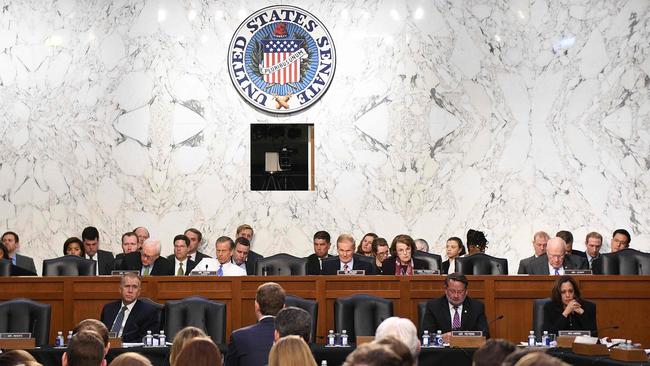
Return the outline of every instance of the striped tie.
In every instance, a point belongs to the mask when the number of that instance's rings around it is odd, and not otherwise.
[[[460,328],[461,326],[460,316],[458,312],[458,306],[454,306],[454,315],[452,325],[452,330],[456,330]]]
[[[118,337],[121,330],[122,326],[123,319],[124,321],[125,311],[127,310],[127,306],[123,306],[118,313],[112,326],[110,331],[116,334]]]

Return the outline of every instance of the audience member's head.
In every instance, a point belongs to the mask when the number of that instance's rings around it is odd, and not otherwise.
[[[631,241],[631,235],[627,230],[623,229],[618,229],[613,232],[611,243],[611,251],[614,252],[629,248]]]
[[[310,341],[312,319],[310,314],[301,308],[289,306],[291,307],[286,307],[279,311],[275,320],[275,338],[276,342],[280,338],[290,335],[296,335],[302,337],[308,344]]]
[[[366,343],[359,346],[351,353],[347,356],[343,366],[403,366],[401,358],[387,346],[373,342],[371,343]]]
[[[415,240],[416,248],[419,251],[425,252],[429,252],[429,247],[428,242],[424,239],[420,238]]]
[[[405,318],[393,317],[389,317],[382,322],[377,328],[375,334],[375,339],[378,340],[389,337],[394,337],[402,342],[407,346],[414,360],[417,359],[420,351],[420,343],[416,328],[412,321]]]
[[[109,366],[153,366],[150,360],[146,357],[140,354],[133,352],[127,352],[120,355],[113,359]]]
[[[182,348],[175,361],[176,362],[170,366],[221,366],[222,364],[221,354],[218,348],[210,338],[194,338],[186,343]]]
[[[388,336],[375,341],[375,343],[388,347],[391,350],[400,358],[402,362],[402,366],[412,366],[416,364],[414,356],[406,345],[402,341],[397,338],[393,336]]]
[[[528,354],[536,352],[540,352],[536,349],[532,348],[525,348],[523,349],[518,349],[508,355],[503,361],[501,365],[502,366],[513,366],[523,357]]]
[[[82,242],[79,238],[75,237],[71,237],[66,239],[63,245],[63,255],[73,255],[83,257],[85,253],[84,248]]]
[[[169,361],[170,365],[174,365],[177,357],[182,349],[186,343],[195,338],[204,338],[208,336],[199,328],[191,326],[188,326],[179,331],[174,337],[169,356]]]
[[[85,330],[73,335],[66,350],[62,357],[62,366],[106,366],[106,361],[104,358],[104,345],[100,335],[93,331]]]
[[[480,231],[469,229],[467,233],[467,239],[466,241],[469,254],[482,253],[486,251],[488,243],[489,243],[484,233]]]
[[[290,335],[280,338],[272,347],[269,354],[268,366],[317,366],[316,362],[308,345],[302,337],[295,335]]]
[[[570,366],[566,363],[559,359],[542,352],[533,352],[520,357],[522,358],[513,365],[518,366]]]
[[[490,339],[474,352],[473,361],[473,366],[500,366],[504,359],[509,355],[516,350],[515,345],[508,341],[503,339]]]
[[[11,350],[0,354],[0,365],[5,366],[35,366],[40,365],[33,356],[26,351],[22,350]]]
[[[73,335],[83,331],[93,331],[97,333],[100,337],[104,345],[104,354],[106,355],[110,349],[109,336],[109,331],[107,327],[100,321],[96,319],[85,319],[78,323],[73,330]]]
[[[280,310],[284,307],[285,299],[285,291],[278,283],[269,282],[261,285],[257,288],[255,304],[256,312],[259,318],[266,315],[276,316]]]

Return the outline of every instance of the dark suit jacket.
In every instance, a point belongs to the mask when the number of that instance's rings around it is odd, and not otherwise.
[[[528,274],[535,275],[548,275],[550,274],[548,266],[548,259],[546,253],[531,262],[528,269]],[[588,264],[585,259],[578,256],[573,255],[569,255],[564,257],[563,265],[564,269],[588,269]]]
[[[225,366],[259,366],[268,364],[268,356],[274,340],[274,317],[268,317],[253,325],[236,330],[231,335],[225,360]]]
[[[16,259],[16,266],[30,271],[34,273],[34,274],[38,274],[37,273],[33,259],[30,257],[22,255],[16,253],[15,255]]]
[[[310,275],[320,275],[321,273],[320,262],[319,264],[318,256],[314,253],[307,257],[308,262],[307,267],[307,274]],[[328,254],[327,257],[332,257],[332,255]]]
[[[255,275],[255,268],[257,261],[265,257],[263,257],[263,256],[251,250],[250,250],[247,258],[246,265],[247,275]]]
[[[340,262],[339,258],[334,260],[323,261],[323,266],[321,274],[326,275],[336,275],[340,267]],[[353,264],[353,270],[364,270],[366,275],[370,275],[374,274],[374,272],[371,264],[362,260],[354,259]]]
[[[113,253],[108,251],[102,250],[98,250],[96,254],[96,258],[98,261],[98,269],[99,275],[110,275],[113,268],[113,264],[115,259]]]
[[[171,276],[175,274],[173,264],[163,257],[159,257],[154,263],[150,275],[155,276]],[[133,252],[125,255],[122,264],[121,270],[136,270],[140,271],[142,268],[142,263],[141,259],[140,252]]]
[[[444,333],[450,332],[452,323],[449,308],[449,304],[445,295],[441,297],[427,301],[423,322],[423,328],[421,331],[427,330],[431,333],[435,334],[436,330],[440,330]],[[460,330],[470,331],[477,330],[483,331],[484,336],[489,339],[489,330],[485,314],[483,302],[466,297],[463,303],[463,308],[461,316],[461,326]]]
[[[521,260],[520,259],[519,267],[517,273],[518,274],[529,274],[530,266],[531,262],[537,258],[533,254],[533,256],[525,258]]]
[[[212,257],[201,252],[197,251],[196,254],[194,261],[195,263],[199,263],[202,259],[206,258],[210,258]]]
[[[592,336],[597,337],[596,306],[594,303],[584,300],[581,303],[584,313],[581,315],[574,313],[565,318],[562,313],[564,309],[563,305],[559,305],[551,301],[544,305],[544,317],[543,330],[550,332],[548,333],[556,334],[561,330],[589,330],[592,332]]]
[[[147,330],[151,330],[152,334],[156,334],[160,329],[158,309],[147,303],[137,300],[124,326],[122,334],[122,338],[124,342],[142,342],[142,338],[147,334]],[[101,315],[101,321],[110,330],[122,305],[121,299],[107,304],[103,307]]]
[[[190,273],[194,268],[198,262],[192,261],[188,256],[188,259],[185,266],[185,275],[189,275]],[[175,266],[175,258],[174,254],[167,256],[167,259],[172,266],[174,274],[175,275],[178,268],[174,268]],[[155,264],[154,267],[155,269]]]
[[[382,271],[383,275],[396,275],[396,257],[390,257],[382,262]],[[428,263],[418,258],[412,258],[414,267],[413,270],[420,269],[428,269]]]
[[[583,251],[578,250],[574,249],[572,249],[571,254],[574,255],[581,257],[585,259],[587,259],[587,254]]]

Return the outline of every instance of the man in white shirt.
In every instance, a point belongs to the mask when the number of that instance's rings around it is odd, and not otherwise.
[[[217,239],[216,244],[216,258],[204,258],[195,266],[193,271],[215,271],[218,276],[243,276],[247,275],[246,270],[232,263],[232,258],[235,247],[235,243],[230,237],[222,236]]]
[[[196,265],[196,262],[192,261],[189,256],[190,239],[185,235],[182,234],[175,236],[173,244],[174,246],[174,254],[168,256],[167,259],[174,264],[174,275],[179,276],[188,275]]]

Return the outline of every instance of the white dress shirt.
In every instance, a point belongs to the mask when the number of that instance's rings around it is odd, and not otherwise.
[[[453,328],[453,321],[456,310],[455,308],[454,310],[454,305],[448,302],[450,314],[451,324]],[[461,324],[462,326],[462,316],[463,304],[461,304],[457,306],[457,310],[460,318]]]
[[[224,263],[223,265],[215,258],[203,258],[194,268],[192,272],[199,271],[218,271],[221,266],[223,272],[223,276],[246,276],[247,274],[246,270],[236,265],[231,262]]]
[[[181,261],[179,261],[175,256],[174,258],[174,275],[178,275],[177,274],[179,267],[179,265],[182,263],[183,274],[187,273],[187,262],[189,257],[186,257],[185,260]]]
[[[352,258],[348,263],[344,263],[340,261],[340,270],[343,271],[345,270],[344,267],[345,266],[347,265],[347,271],[352,271],[353,269],[353,264],[354,260]]]
[[[95,253],[94,257],[87,254],[85,254],[85,258],[88,259],[93,260],[95,261],[96,275],[99,275],[98,258],[97,259],[98,255],[99,254]]]
[[[555,275],[555,268],[549,264],[548,263],[549,270],[549,274],[551,275]],[[559,272],[559,275],[563,275],[565,274],[564,269],[565,268],[562,267],[558,268]]]

